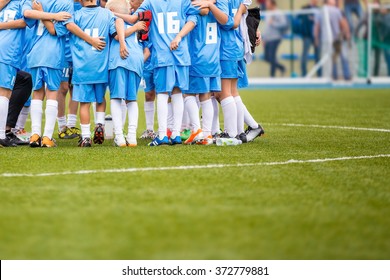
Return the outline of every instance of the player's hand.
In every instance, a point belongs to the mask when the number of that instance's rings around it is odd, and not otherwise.
[[[96,49],[99,51],[105,50],[103,49],[106,47],[106,43],[104,39],[106,38],[102,37],[93,37],[92,39],[92,43],[91,45]]]
[[[199,7],[197,8],[202,9],[209,8],[212,3],[209,1],[204,0],[202,1],[195,1],[191,4],[195,7]]]
[[[145,30],[146,28],[146,23],[143,21],[139,21],[133,26],[137,29],[135,30],[138,31]]]
[[[33,10],[42,11],[43,11],[43,8],[41,3],[36,1],[34,1],[33,0],[32,5]]]
[[[60,22],[65,21],[71,18],[73,16],[70,13],[66,12],[60,12],[55,14],[54,15],[54,20]]]
[[[180,36],[176,36],[176,38],[171,42],[170,49],[172,51],[177,50],[182,39]]]
[[[120,55],[122,59],[126,59],[129,55],[129,52],[128,51],[125,43],[121,43],[120,46]]]
[[[261,44],[262,40],[261,34],[259,30],[257,30],[256,35],[256,39],[255,46],[257,47]]]

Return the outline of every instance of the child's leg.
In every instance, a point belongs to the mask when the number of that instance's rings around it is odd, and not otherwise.
[[[183,95],[180,89],[176,87],[175,87],[172,92],[171,100],[172,105],[172,109],[174,121],[173,125],[172,134],[171,138],[173,139],[180,135],[180,128],[181,128],[184,109]]]
[[[127,111],[127,105],[125,101],[123,100],[122,99],[121,105],[122,121],[122,130],[124,130],[124,126],[126,121]]]
[[[104,125],[105,123],[105,119],[106,101],[104,97],[102,103],[96,103],[96,116],[95,125],[100,124]]]
[[[145,92],[145,100],[144,107],[146,123],[146,129],[149,130],[154,131],[154,123],[155,105],[155,101],[156,95],[155,90],[150,90],[152,91]]]
[[[203,137],[207,137],[211,136],[211,133],[213,121],[214,112],[213,105],[211,99],[211,95],[212,94],[209,93],[205,94],[199,95],[199,98],[202,110],[202,123]]]
[[[77,119],[77,114],[79,103],[75,101],[74,102],[72,98],[73,94],[73,88],[70,84],[69,88],[69,92],[70,96],[68,107],[67,123],[67,127],[72,128],[76,127]]]
[[[114,98],[112,99],[111,100],[111,113],[113,121],[114,127],[114,131],[115,135],[116,143],[120,146],[125,144],[125,140],[123,134],[123,119],[122,114],[123,116],[122,107],[122,99]]]
[[[68,92],[69,88],[69,86],[68,82],[61,82],[60,88],[58,92],[58,98],[57,96],[58,105],[58,113],[57,118],[58,126],[58,130],[61,131],[66,127],[65,105],[66,101],[66,96]]]
[[[31,118],[32,132],[31,130],[32,135],[36,134],[41,137],[42,130],[41,132],[42,118],[43,110],[42,105],[43,107],[43,101],[45,94],[44,86],[42,86],[39,90],[35,90],[33,93],[33,97],[31,103],[31,113],[30,111]]]
[[[218,134],[220,133],[220,129],[219,112],[219,106],[218,102],[216,98],[213,93],[213,95],[211,98],[211,100],[213,108],[212,128],[212,135]]]
[[[43,136],[52,139],[58,113],[58,103],[57,99],[58,91],[56,90],[51,90],[47,89],[46,94],[47,99],[46,103],[45,118],[45,126]]]
[[[127,136],[128,142],[130,146],[136,146],[137,144],[136,135],[138,124],[138,120],[139,112],[138,105],[137,101],[131,101],[127,103],[128,119],[128,132]]]
[[[6,124],[8,113],[9,104],[9,100],[11,96],[12,91],[11,90],[6,88],[0,87],[0,139],[4,140],[6,137],[5,133],[6,129]]]
[[[196,95],[194,94],[184,94],[184,109],[186,113],[184,113],[184,116],[187,112],[189,119],[190,127],[194,133],[200,129],[200,125],[199,110],[196,100]]]
[[[90,103],[86,103],[82,102],[80,104],[80,119],[81,131],[81,135],[83,139],[89,138],[91,137],[90,122]]]
[[[158,125],[159,139],[162,140],[167,134],[168,113],[168,97],[169,99],[168,93],[158,93],[157,98],[157,111]]]
[[[237,84],[238,79],[232,79],[232,86],[231,84],[232,90],[232,95],[234,98],[236,104],[237,112],[237,134],[240,135],[240,134],[244,133],[244,111],[245,113],[244,105],[239,94]]]
[[[218,94],[223,112],[224,116],[224,128],[230,137],[237,137],[237,109],[235,101],[232,95],[232,79],[221,79],[222,91]]]

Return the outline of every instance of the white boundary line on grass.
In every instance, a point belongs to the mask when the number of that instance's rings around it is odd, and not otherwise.
[[[212,164],[204,165],[182,166],[153,167],[135,168],[117,169],[95,170],[89,170],[71,171],[48,173],[4,173],[0,174],[0,177],[45,177],[67,175],[76,175],[111,173],[126,173],[143,172],[158,171],[181,170],[191,170],[198,169],[217,168],[240,167],[263,166],[273,166],[295,164],[316,163],[320,163],[338,161],[356,160],[365,159],[390,158],[390,154],[379,154],[381,155],[361,156],[344,157],[332,158],[316,159],[304,160],[296,160],[292,159],[287,161],[277,162],[268,162],[248,163],[226,164]]]
[[[279,123],[281,124],[273,123],[268,123],[265,125],[275,126],[279,126],[298,127],[306,127],[319,128],[332,129],[336,129],[351,130],[366,131],[381,132],[390,133],[390,129],[372,128],[355,127],[343,126],[336,126],[332,125],[326,126],[326,125],[306,124],[297,124]]]

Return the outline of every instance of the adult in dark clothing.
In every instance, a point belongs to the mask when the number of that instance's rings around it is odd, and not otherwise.
[[[315,19],[316,13],[319,12],[318,0],[311,0],[309,4],[303,7],[302,9],[307,10],[312,10],[314,14],[306,14],[298,16],[300,27],[300,34],[302,37],[303,45],[301,63],[301,74],[303,77],[307,75],[307,63],[309,55],[309,51],[313,45],[314,50],[315,62],[318,63],[320,58],[320,46],[315,45],[314,31]],[[320,77],[322,76],[322,72],[320,68],[317,72],[317,76]]]

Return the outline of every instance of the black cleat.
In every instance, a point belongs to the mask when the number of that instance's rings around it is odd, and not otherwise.
[[[248,142],[247,139],[247,135],[244,133],[242,133],[236,136],[238,137],[236,137],[239,141],[240,139],[242,143],[246,143]]]
[[[258,124],[258,128],[253,128],[248,126],[247,130],[245,132],[247,140],[247,142],[251,142],[254,141],[255,138],[260,137],[265,134],[265,132],[263,128],[260,124]]]
[[[13,132],[9,132],[6,134],[6,138],[12,143],[13,143],[18,146],[21,145],[29,145],[29,141],[24,141],[16,136]]]
[[[79,147],[92,147],[91,140],[90,138],[83,138],[85,139],[80,138],[78,144]]]
[[[17,145],[11,141],[6,137],[7,138],[1,139],[0,140],[0,147],[17,147]]]
[[[94,132],[93,142],[100,145],[104,143],[104,126],[100,123],[96,125]]]

